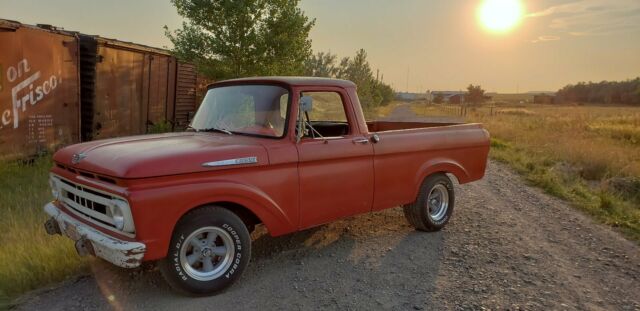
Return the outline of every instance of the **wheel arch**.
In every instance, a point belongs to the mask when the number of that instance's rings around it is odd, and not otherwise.
[[[297,219],[288,214],[273,200],[265,193],[254,187],[242,184],[230,182],[217,182],[205,184],[192,184],[172,189],[171,193],[181,193],[180,198],[188,198],[188,200],[180,201],[174,209],[166,210],[167,214],[155,213],[154,217],[149,217],[145,219],[151,238],[148,243],[152,245],[146,255],[145,260],[153,260],[162,258],[166,256],[170,241],[180,220],[194,210],[207,206],[216,205],[230,210],[240,217],[245,223],[263,223],[271,236],[278,236],[297,230]],[[168,190],[155,190],[160,193],[151,205],[161,205],[179,201],[174,198],[167,197]]]
[[[470,178],[469,174],[460,164],[453,160],[449,159],[436,158],[423,164],[418,173],[414,182],[415,188],[413,198],[417,198],[421,187],[424,181],[429,177],[435,174],[450,174],[454,176],[458,183],[462,184],[468,182]]]

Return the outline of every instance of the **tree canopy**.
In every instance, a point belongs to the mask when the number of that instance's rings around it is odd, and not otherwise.
[[[481,88],[481,86],[480,85],[476,85],[470,84],[467,88],[467,92],[464,96],[465,100],[468,102],[475,104],[480,104],[486,101],[488,99],[485,95],[485,90]]]
[[[179,15],[187,20],[182,24],[182,28],[172,31],[165,26],[165,33],[174,45],[174,52],[178,58],[195,63],[201,72],[213,79],[222,79],[261,75],[298,75],[304,72],[305,62],[311,54],[311,41],[308,34],[316,21],[308,18],[298,6],[300,0],[171,0]]]
[[[336,78],[349,80],[357,84],[360,101],[365,111],[388,103],[393,100],[395,93],[393,89],[375,76],[367,59],[367,52],[363,49],[359,49],[354,57],[343,57],[338,65],[337,60],[337,55],[326,52],[319,52],[311,56],[306,63],[305,74],[311,76]]]

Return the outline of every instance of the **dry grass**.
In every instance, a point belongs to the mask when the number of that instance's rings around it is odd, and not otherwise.
[[[390,102],[383,106],[377,107],[371,110],[365,110],[364,113],[367,121],[368,120],[374,120],[383,117],[388,116],[397,106],[403,104],[400,102]]]
[[[76,273],[85,266],[85,262],[76,253],[70,240],[58,236],[53,237],[46,234],[43,227],[46,216],[42,208],[46,202],[52,198],[48,186],[48,172],[51,165],[50,157],[42,157],[30,163],[8,162],[0,162],[0,225],[2,229],[0,238],[0,308],[9,299],[23,292],[56,282]]]
[[[494,102],[498,102],[514,104],[523,103],[531,103],[533,102],[534,94],[524,93],[513,93],[509,94],[489,94]]]
[[[640,108],[625,107],[559,106],[521,105],[517,107],[494,107],[492,115],[489,107],[470,108],[466,117],[468,121],[484,123],[493,138],[491,157],[509,164],[522,174],[532,183],[543,188],[548,192],[571,202],[591,214],[604,223],[617,227],[631,238],[640,241],[640,156]],[[415,112],[420,112],[421,108],[414,108]]]

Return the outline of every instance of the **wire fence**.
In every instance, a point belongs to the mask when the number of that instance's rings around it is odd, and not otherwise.
[[[418,113],[425,116],[441,116],[462,117],[466,117],[471,114],[478,114],[490,116],[496,115],[500,110],[494,105],[477,106],[475,105],[458,105],[448,104],[414,103],[414,109]]]

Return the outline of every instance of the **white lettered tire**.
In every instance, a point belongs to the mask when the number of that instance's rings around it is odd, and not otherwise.
[[[240,276],[249,262],[251,255],[251,240],[247,228],[241,219],[234,213],[224,208],[215,206],[208,206],[191,211],[181,219],[174,230],[167,256],[159,264],[162,275],[173,288],[194,295],[210,295],[225,289],[236,281]]]
[[[430,176],[426,178],[421,186],[418,196],[415,202],[403,206],[404,215],[408,222],[418,230],[430,232],[441,230],[448,222],[452,215],[455,203],[455,196],[453,184],[447,174],[439,173]]]

